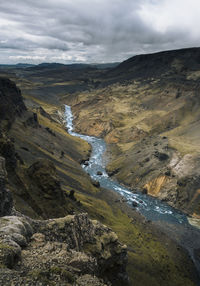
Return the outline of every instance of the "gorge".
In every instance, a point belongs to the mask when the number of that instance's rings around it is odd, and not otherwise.
[[[99,182],[101,187],[108,189],[114,190],[120,194],[126,199],[127,203],[131,205],[135,204],[139,211],[141,213],[148,219],[153,221],[158,220],[162,221],[171,222],[175,224],[179,223],[182,224],[187,225],[187,217],[182,213],[157,199],[147,195],[145,195],[140,191],[134,194],[129,189],[124,187],[114,180],[110,178],[106,172],[106,165],[105,163],[106,159],[103,160],[106,150],[106,144],[103,139],[76,133],[73,130],[73,117],[70,106],[65,105],[66,124],[69,134],[73,136],[76,136],[88,142],[92,147],[92,152],[89,161],[87,161],[87,164],[83,163],[82,166],[85,170],[90,175],[92,179]]]
[[[186,215],[164,203],[159,200],[148,195],[142,194],[142,192],[134,193],[127,188],[119,184],[117,181],[110,178],[106,172],[106,159],[102,157],[105,155],[106,149],[106,144],[103,139],[92,136],[85,135],[74,132],[72,111],[70,106],[65,105],[66,126],[69,134],[73,136],[76,136],[88,142],[92,147],[92,151],[89,160],[82,164],[83,169],[90,175],[92,179],[100,183],[100,186],[106,189],[115,191],[121,195],[130,206],[136,207],[139,212],[144,215],[147,220],[158,221],[162,224],[164,222],[170,226],[171,224],[173,230],[171,234],[172,238],[177,236],[178,227],[176,230],[176,225],[180,224],[183,231],[185,235],[185,240],[186,242],[181,245],[187,249],[197,268],[200,274],[200,262],[196,258],[194,254],[194,250],[200,248],[200,230],[197,229],[189,224],[188,220]],[[166,234],[168,233],[168,229],[166,229]],[[194,236],[196,240],[194,244]],[[180,243],[179,238],[178,241]]]

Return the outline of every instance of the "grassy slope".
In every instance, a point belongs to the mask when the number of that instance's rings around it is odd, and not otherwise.
[[[65,180],[65,175],[76,180],[75,185],[79,185],[79,188],[86,189],[87,184],[87,192],[96,192],[97,190],[91,183],[89,178],[83,171],[81,167],[79,162],[88,158],[90,150],[90,146],[85,142],[81,139],[70,136],[65,129],[61,124],[54,121],[45,117],[35,110],[33,109],[37,114],[38,116],[38,121],[41,127],[34,129],[27,129],[22,127],[23,123],[19,120],[14,127],[11,134],[17,138],[18,151],[26,160],[26,164],[29,164],[38,157],[46,157],[53,161],[58,169],[63,175],[63,180]],[[21,146],[29,148],[35,151],[26,156],[22,155],[25,153],[23,149],[20,149]],[[57,106],[49,105],[47,110],[51,113],[51,107],[52,109],[52,114],[56,107]],[[41,106],[47,107],[47,104],[42,105],[42,102],[40,101]],[[67,181],[69,185],[68,188],[72,187],[66,179],[65,185]],[[50,132],[56,135],[53,135],[46,130],[47,127]],[[61,156],[61,152],[65,153]],[[22,138],[22,141],[19,139]]]
[[[92,183],[89,176],[85,173],[80,165],[80,162],[87,159],[90,153],[91,148],[86,142],[78,138],[73,137],[69,135],[62,121],[63,119],[63,106],[57,104],[57,100],[47,101],[42,101],[41,98],[36,96],[35,98],[28,94],[27,90],[31,89],[31,82],[21,80],[20,87],[26,89],[26,93],[23,94],[28,110],[24,115],[18,118],[13,125],[9,133],[10,137],[15,139],[15,148],[18,154],[22,159],[24,165],[17,170],[18,174],[22,181],[25,181],[24,174],[24,170],[40,158],[47,158],[55,164],[62,185],[68,193],[72,190],[88,193],[95,193],[99,191]],[[40,199],[32,193],[30,192],[27,197],[21,187],[20,182],[14,181],[12,190],[13,189],[15,197],[15,202],[16,208],[22,211],[26,214],[33,217],[38,217],[37,210],[37,205]],[[81,207],[72,201],[68,200],[68,206],[66,206],[66,214],[72,210],[79,211]],[[38,126],[31,123],[27,123],[33,116],[33,112],[37,114],[38,122]],[[41,112],[40,107],[42,107],[44,112]],[[17,184],[18,188],[13,187]],[[15,77],[11,79],[17,80]]]

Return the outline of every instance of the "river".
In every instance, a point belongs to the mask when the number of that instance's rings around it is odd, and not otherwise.
[[[106,160],[104,160],[104,156],[106,149],[106,144],[103,139],[92,136],[85,135],[77,133],[73,131],[73,115],[70,106],[65,105],[66,125],[69,134],[80,138],[88,142],[92,147],[92,152],[89,160],[88,165],[82,164],[82,166],[92,179],[99,182],[101,187],[115,191],[124,197],[130,206],[136,205],[134,207],[149,220],[155,221],[157,220],[161,221],[165,221],[176,224],[188,224],[187,217],[182,213],[173,208],[157,199],[148,195],[143,194],[139,192],[138,193],[134,193],[126,187],[123,186],[116,181],[109,177],[106,171]]]

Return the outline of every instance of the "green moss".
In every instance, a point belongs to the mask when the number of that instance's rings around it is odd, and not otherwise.
[[[88,254],[96,254],[101,252],[101,245],[99,244],[85,243],[83,248],[84,252],[86,252]]]
[[[9,249],[10,249],[11,251],[12,247],[6,244],[0,243],[0,250]]]
[[[53,286],[56,284],[54,283],[49,280],[50,274],[50,272],[49,271],[45,271],[40,269],[36,269],[34,270],[29,272],[28,275],[29,276],[33,279],[42,283],[44,284],[42,285],[48,285]]]
[[[73,274],[69,271],[66,270],[66,269],[56,266],[52,266],[54,267],[51,267],[50,271],[55,274],[58,275],[60,275],[62,278],[70,283],[74,283],[76,279],[75,278]]]

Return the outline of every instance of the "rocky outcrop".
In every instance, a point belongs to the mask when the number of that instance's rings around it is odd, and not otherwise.
[[[87,286],[91,285],[96,286],[117,285],[126,285],[127,281],[127,277],[125,269],[127,261],[127,255],[126,246],[121,245],[118,240],[117,235],[108,228],[96,221],[90,220],[86,214],[79,214],[58,219],[54,219],[43,221],[32,221],[27,218],[15,216],[0,218],[0,260],[1,265],[0,274],[0,285],[10,285],[11,281],[15,285],[74,285]]]
[[[22,158],[16,150],[16,133],[14,135],[10,135],[12,129],[19,134],[21,129],[28,130],[35,129],[40,127],[36,113],[27,111],[20,91],[13,82],[6,78],[0,78],[0,156],[5,157],[5,167],[8,174],[9,188],[12,192],[14,197],[15,207],[22,212],[35,218],[40,217],[46,218],[64,216],[72,211],[71,203],[68,203],[63,191],[61,189],[59,181],[56,177],[56,170],[53,164],[47,160],[35,162],[33,165],[34,159],[31,163],[24,162]],[[2,206],[1,214],[4,215],[9,214],[9,211],[4,211],[7,204],[5,198],[5,194],[9,194],[5,189],[5,184],[4,179],[1,179],[1,197],[5,205],[6,206]],[[29,148],[20,146],[20,148],[29,152]],[[55,210],[54,200],[57,201],[58,205],[57,209]],[[25,135],[18,135],[22,137],[22,142],[24,141]],[[31,165],[31,166],[28,170],[25,166],[26,163],[26,166]],[[20,122],[20,128],[15,122]]]
[[[8,215],[10,214],[12,210],[13,204],[12,196],[10,192],[6,187],[6,181],[7,173],[5,167],[5,159],[2,157],[0,157],[0,216]]]
[[[0,135],[0,156],[4,157],[6,161],[5,162],[6,169],[9,176],[9,173],[11,173],[15,172],[17,165],[17,161],[15,148],[13,143],[5,134],[1,134],[3,135]]]
[[[161,189],[163,184],[167,182],[170,178],[164,174],[168,172],[167,164],[169,164],[173,151],[169,146],[168,138],[156,137],[152,136],[149,138],[143,139],[142,141],[135,145],[131,153],[126,156],[121,156],[119,165],[119,158],[116,159],[116,161],[112,162],[107,166],[107,170],[110,175],[116,176],[120,180],[124,180],[132,188],[147,189],[148,194],[152,195],[157,196]]]
[[[15,118],[16,115],[21,115],[22,112],[26,110],[26,108],[24,104],[23,99],[21,95],[21,91],[17,88],[15,83],[6,78],[4,78],[0,77],[0,103],[1,101],[0,108],[0,125],[1,129],[6,130],[10,127]]]
[[[24,126],[27,127],[31,127],[35,128],[39,127],[38,116],[37,118],[37,113],[32,113],[26,120],[24,123]]]
[[[50,161],[46,159],[39,159],[27,169],[27,174],[44,193],[47,197],[49,194],[49,199],[62,200],[64,199],[64,194],[62,190],[61,189],[60,183],[57,177],[56,173],[56,169],[53,163]],[[53,196],[52,198],[50,197]]]
[[[52,219],[41,221],[36,221],[24,216],[17,212],[12,210],[13,205],[11,193],[6,188],[6,179],[7,173],[5,167],[5,159],[0,156],[0,214],[2,217],[0,219],[0,285],[27,285],[31,286],[46,285],[66,285],[89,286],[124,285],[129,281],[126,273],[127,255],[126,247],[119,242],[116,234],[110,229],[96,221],[90,220],[87,214],[72,215],[56,219]],[[24,183],[30,191],[30,198],[41,201],[37,204],[37,208],[43,211],[41,216],[59,216],[60,210],[66,199],[56,175],[56,170],[52,162],[41,159],[30,166],[25,172]],[[12,213],[17,215],[10,216]],[[29,178],[28,184],[26,179]]]
[[[62,189],[56,170],[55,165],[50,161],[46,159],[39,159],[28,168],[25,172],[23,179],[27,187],[26,193],[30,194],[30,200],[27,201],[37,213],[37,214],[43,218],[51,218],[64,216],[73,210],[68,209],[69,199],[67,202],[67,197]]]
[[[15,208],[19,211],[28,215],[34,218],[50,218],[64,216],[73,211],[73,207],[61,187],[54,164],[50,161],[46,159],[39,159],[28,168],[24,166],[22,158],[18,154],[12,141],[4,134],[4,136],[0,137],[0,155],[7,159],[2,161],[2,169],[5,164],[4,170],[8,172],[8,184],[14,198],[15,204]],[[1,189],[5,190],[5,180],[1,179]],[[8,204],[4,201],[5,206],[2,215],[6,215],[10,212],[5,212],[5,208]],[[9,191],[4,191],[2,195],[6,193],[8,197]],[[57,205],[55,208],[55,201]]]
[[[31,286],[46,285],[68,285],[87,286],[126,285],[128,280],[126,272],[127,254],[126,246],[121,245],[116,234],[110,229],[96,221],[90,220],[87,214],[72,215],[57,219],[52,219],[41,221],[36,221],[24,216],[17,212],[13,211],[17,216],[11,216],[13,207],[11,194],[5,187],[7,173],[5,167],[5,159],[0,156],[0,261],[0,285],[27,285]],[[30,167],[27,171],[28,176],[33,179],[32,184],[33,188],[38,188],[43,192],[43,196],[49,196],[47,200],[52,200],[52,213],[47,213],[48,216],[53,216],[53,207],[59,214],[59,209],[65,201],[65,197],[59,182],[56,178],[55,166],[47,160],[39,160]],[[55,208],[55,201],[59,206]],[[41,204],[46,202],[41,199]]]
[[[110,229],[96,221],[92,221],[88,218],[87,214],[82,214],[75,216],[69,216],[65,218],[60,218],[56,220],[49,220],[47,225],[46,221],[40,223],[40,232],[43,233],[48,241],[56,240],[61,242],[66,241],[71,249],[75,249],[77,251],[83,251],[89,255],[91,255],[95,258],[98,265],[98,275],[109,278],[126,280],[125,270],[127,261],[126,250],[126,246],[123,246],[119,243],[117,235]],[[115,273],[115,278],[113,277],[113,273]]]

